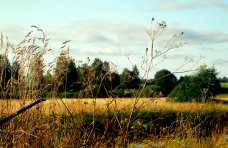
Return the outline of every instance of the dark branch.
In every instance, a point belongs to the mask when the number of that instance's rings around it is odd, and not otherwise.
[[[0,127],[4,125],[6,123],[11,120],[15,117],[30,109],[34,106],[46,100],[42,98],[37,100],[36,100],[32,102],[29,104],[27,104],[18,109],[18,110],[7,117],[0,120]]]

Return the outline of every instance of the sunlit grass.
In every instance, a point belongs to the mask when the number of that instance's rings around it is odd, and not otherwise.
[[[76,113],[90,113],[94,111],[95,109],[95,113],[103,113],[107,111],[107,110],[116,111],[121,111],[128,112],[132,108],[135,101],[135,99],[129,98],[125,98],[123,99],[95,99],[97,100],[91,99],[50,99],[40,104],[39,107],[42,111],[43,112],[48,114],[51,113],[61,113],[71,111],[69,112]],[[136,104],[138,110],[145,111],[188,111],[193,112],[200,111],[209,110],[228,111],[228,106],[224,104],[208,103],[179,103],[166,101],[166,98],[154,99],[156,98],[140,98],[138,103]],[[0,113],[11,113],[15,111],[23,105],[30,102],[30,100],[25,101],[21,100],[0,100]]]
[[[220,94],[216,96],[216,99],[226,101],[228,101],[228,94]]]

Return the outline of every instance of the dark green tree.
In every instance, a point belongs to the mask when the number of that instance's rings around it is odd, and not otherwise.
[[[101,97],[110,97],[108,96],[112,95],[112,91],[115,87],[119,85],[120,81],[119,76],[118,74],[110,70],[110,66],[109,62],[105,61],[101,61],[100,59],[96,58],[92,64],[91,66],[95,71],[96,87],[95,86],[94,96]]]
[[[133,78],[132,79],[131,71],[129,69],[125,68],[122,73],[120,78],[121,82],[121,83],[125,83],[126,84],[130,82]]]
[[[67,66],[67,82],[66,82],[68,92],[69,91],[78,91],[79,89],[77,84],[79,75],[78,72],[78,70],[75,63],[73,59],[70,59],[70,60]]]
[[[219,81],[217,78],[217,73],[214,68],[208,68],[205,66],[201,66],[200,69],[195,75],[183,77],[182,80],[171,93],[170,96],[175,98],[175,100],[180,102],[191,101],[196,100],[194,101],[202,102],[206,102],[211,101],[211,100],[219,91],[221,89]]]
[[[126,88],[131,89],[137,89],[139,88],[140,80],[138,75],[139,75],[137,68],[138,67],[134,67],[133,70],[135,71],[130,71],[129,69],[125,68],[122,73],[120,78],[121,82],[121,85]]]
[[[164,95],[168,95],[176,85],[177,83],[177,79],[174,74],[173,74],[168,70],[164,69],[159,71],[155,74],[154,83],[155,81],[155,85],[159,86],[161,88]]]
[[[139,71],[137,65],[134,65],[132,71],[134,77],[137,78],[138,77],[139,79]]]
[[[70,59],[68,53],[68,51],[63,50],[58,57],[57,60],[56,66],[54,70],[54,79],[55,89],[57,92],[61,92],[66,91],[67,87],[66,80],[67,82],[67,76],[68,66]]]
[[[83,64],[78,68],[79,72],[79,79],[80,87],[81,87],[79,96],[82,97],[87,97],[85,98],[94,97],[94,91],[96,87],[96,74],[95,70],[91,66],[86,63]]]
[[[102,62],[99,58],[95,58],[95,59],[91,66],[92,66],[92,67],[95,71],[96,72],[96,76],[101,77],[102,77],[105,71],[103,69],[103,64],[104,66],[103,60]]]
[[[11,66],[9,61],[7,57],[2,55],[0,55],[0,87],[1,97],[5,97],[3,98],[7,97],[7,94],[9,90],[9,85],[8,81],[9,82],[11,78]]]
[[[54,71],[54,78],[55,90],[62,96],[63,96],[67,97],[72,96],[72,93],[79,91],[80,87],[79,82],[79,71],[77,67],[76,66],[74,59],[70,58],[67,51],[62,51],[59,56],[57,60],[56,67]],[[73,96],[75,97],[74,94]],[[68,95],[69,93],[69,96]]]

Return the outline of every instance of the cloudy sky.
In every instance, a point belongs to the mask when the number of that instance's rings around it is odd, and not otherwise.
[[[158,21],[167,21],[168,27],[158,40],[156,46],[155,50],[162,50],[162,44],[175,33],[184,32],[184,39],[185,45],[179,48],[172,50],[166,55],[165,60],[163,56],[155,62],[156,66],[154,71],[164,68],[170,69],[172,71],[179,71],[192,69],[204,63],[211,66],[215,66],[220,76],[228,76],[228,18],[228,1],[224,0],[206,0],[202,1],[194,0],[118,0],[26,0],[1,0],[0,10],[1,10],[0,16],[1,20],[0,27],[0,31],[7,35],[14,44],[18,43],[30,29],[30,25],[37,25],[44,29],[48,34],[52,48],[56,49],[52,54],[48,56],[50,59],[59,54],[57,48],[61,46],[61,42],[67,40],[71,40],[71,47],[70,52],[72,57],[76,60],[84,60],[88,57],[92,58],[97,57],[115,63],[119,72],[125,67],[131,68],[133,64],[141,65],[143,56],[145,55],[145,49],[149,46],[150,40],[146,33],[150,25],[150,21],[153,16]]]

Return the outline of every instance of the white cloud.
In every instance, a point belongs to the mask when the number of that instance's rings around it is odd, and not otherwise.
[[[59,48],[62,42],[66,40],[71,40],[71,56],[74,58],[79,58],[80,60],[87,57],[103,57],[117,64],[117,65],[121,64],[123,65],[117,67],[129,67],[129,61],[127,61],[127,56],[133,56],[134,58],[133,62],[139,64],[141,59],[145,52],[145,48],[149,46],[149,39],[146,33],[146,26],[141,25],[125,24],[115,24],[107,23],[96,21],[77,21],[61,27],[51,28],[50,30],[46,28],[48,30],[48,34],[50,38],[50,46],[54,49],[52,53],[47,57],[52,58],[57,56],[59,52]],[[178,28],[171,24],[167,30],[159,39],[155,47],[160,47],[162,48],[166,40],[170,38],[173,34],[178,33],[183,31],[185,40],[188,42],[187,48],[183,48],[176,50],[169,56],[165,63],[160,65],[169,69],[175,69],[173,65],[178,65],[179,62],[183,62],[185,55],[195,57],[200,54],[204,55],[210,58],[209,51],[201,50],[206,48],[211,47],[228,42],[228,34],[221,32],[199,32],[189,29],[182,28]],[[16,25],[3,28],[0,28],[1,32],[5,32],[10,35],[10,39],[16,40],[20,41],[29,30],[22,27],[17,27]],[[213,58],[208,60],[213,61]],[[124,63],[122,60],[126,59]],[[193,48],[197,47],[197,49]]]

